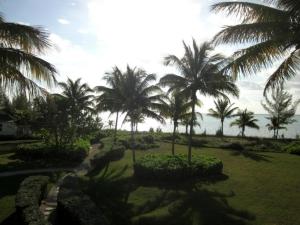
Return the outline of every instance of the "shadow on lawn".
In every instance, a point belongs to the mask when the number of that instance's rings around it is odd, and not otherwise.
[[[86,182],[84,186],[86,191],[92,198],[108,219],[110,224],[119,225],[141,224],[142,225],[158,225],[162,224],[175,225],[189,225],[193,224],[210,225],[242,225],[247,224],[247,221],[256,219],[255,217],[246,211],[233,208],[228,203],[227,199],[234,196],[234,192],[227,194],[206,190],[202,184],[213,183],[228,179],[228,176],[224,175],[208,179],[193,181],[180,182],[174,183],[140,182],[132,177],[123,177],[128,167],[126,166],[119,170],[110,170],[108,164],[103,170],[100,176],[96,177],[92,177],[82,182]],[[145,187],[155,187],[161,189],[160,194],[145,202],[143,205],[137,206],[128,203],[129,194],[138,188]],[[156,210],[160,211],[162,209],[166,211],[162,214],[155,214]]]
[[[255,161],[272,162],[268,159],[273,157],[271,157],[271,156],[260,153],[253,152],[245,150],[238,151],[234,150],[232,150],[231,155],[234,156],[242,156],[246,158],[248,158]]]

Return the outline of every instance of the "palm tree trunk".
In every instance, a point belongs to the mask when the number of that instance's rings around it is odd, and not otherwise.
[[[191,160],[192,144],[193,128],[195,116],[194,113],[195,115],[195,110],[196,98],[196,94],[194,93],[192,97],[192,114],[190,124],[189,142],[188,151],[188,161],[189,165],[191,162]]]
[[[245,126],[243,126],[242,129],[242,137],[246,136],[245,135],[244,133],[245,131]]]
[[[222,138],[224,135],[223,131],[224,123],[224,119],[221,119],[221,134]]]
[[[276,129],[274,128],[273,134],[273,138],[276,139]]]
[[[176,154],[175,153],[174,147],[175,143],[175,137],[176,125],[177,125],[175,121],[174,122],[173,134],[172,143],[172,155]]]
[[[117,129],[118,121],[119,111],[117,111],[116,118],[115,126],[114,137],[114,143],[116,143],[117,135]]]
[[[131,142],[132,156],[134,164],[136,160],[135,158],[135,154],[134,141],[134,124],[131,120]]]
[[[185,133],[187,137],[188,134],[188,124],[186,124],[186,132]]]

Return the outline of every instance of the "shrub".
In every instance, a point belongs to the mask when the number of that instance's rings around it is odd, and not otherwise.
[[[99,153],[97,153],[91,161],[91,166],[93,170],[96,169],[100,169],[102,168],[109,163],[109,162],[114,161],[121,159],[124,155],[125,149],[125,147],[121,145],[113,145],[106,143],[104,145]]]
[[[90,141],[85,139],[80,138],[76,140],[73,145],[73,150],[76,151],[85,151],[87,152],[90,148],[91,146]]]
[[[233,142],[233,143],[224,144],[219,147],[226,149],[230,149],[240,151],[244,150],[243,144],[242,146],[241,144],[237,142]]]
[[[57,201],[58,203],[57,208],[58,222],[62,224],[67,224],[88,225],[106,225],[107,221],[106,220],[100,211],[92,200],[80,190],[79,185],[78,178],[73,176],[68,175],[64,180],[60,188]]]
[[[135,139],[134,148],[134,149],[145,150],[153,148],[156,148],[160,146],[154,142],[156,141],[152,135],[144,135],[146,136],[142,136]],[[131,144],[131,139],[129,138],[118,139],[119,145],[121,145],[128,149],[132,147]]]
[[[78,141],[80,142],[76,143],[75,147],[69,147],[57,149],[56,147],[52,145],[48,145],[44,143],[38,142],[39,143],[22,144],[17,146],[17,149],[16,154],[21,157],[23,157],[27,159],[58,159],[71,160],[77,162],[78,162],[82,161],[85,157],[89,148],[90,144],[87,145],[86,141]]]
[[[45,193],[48,181],[49,181],[49,177],[45,176],[30,176],[24,180],[21,184],[16,196],[15,204],[16,206],[17,215],[20,221],[20,224],[33,225],[44,225],[48,224],[44,217],[39,209],[39,205]]]
[[[289,144],[289,145],[285,147],[285,151],[286,151],[291,154],[293,154],[300,155],[300,142],[296,142],[298,141],[294,142],[293,142]]]
[[[219,174],[222,172],[223,165],[221,161],[213,157],[203,156],[193,156],[191,164],[187,163],[187,157],[184,155],[174,155],[176,156],[168,155],[159,155],[149,154],[139,159],[134,165],[134,175],[141,179],[166,180],[181,180],[194,177],[200,177]]]

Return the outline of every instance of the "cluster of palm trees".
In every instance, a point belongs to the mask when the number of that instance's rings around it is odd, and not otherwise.
[[[188,122],[190,130],[189,135],[188,160],[191,161],[191,147],[193,128],[196,123],[196,106],[199,102],[199,96],[211,96],[217,98],[229,99],[227,95],[238,96],[239,92],[233,80],[240,75],[249,75],[274,65],[278,60],[282,60],[281,64],[270,76],[266,84],[264,93],[282,82],[295,76],[299,70],[300,60],[300,5],[298,0],[271,0],[264,4],[241,1],[223,2],[213,5],[212,10],[217,12],[222,11],[230,15],[236,15],[243,20],[240,24],[226,27],[216,35],[211,43],[206,42],[199,46],[194,40],[191,46],[184,44],[184,54],[181,58],[174,55],[165,56],[164,62],[166,66],[175,66],[179,74],[168,74],[161,78],[157,84],[151,84],[156,81],[156,76],[138,68],[129,67],[123,72],[116,67],[104,77],[108,86],[99,86],[94,89],[101,94],[97,98],[97,109],[104,111],[109,111],[116,114],[115,130],[117,130],[118,118],[120,113],[125,113],[125,121],[130,121],[132,145],[134,144],[134,129],[144,117],[151,117],[164,123],[164,117],[172,117],[175,131],[179,121]],[[51,46],[46,31],[40,28],[6,22],[0,15],[0,86],[6,91],[34,94],[44,93],[45,89],[39,86],[36,81],[43,82],[49,86],[57,83],[55,78],[56,70],[54,66],[37,56],[42,53]],[[226,58],[220,54],[214,54],[214,47],[221,44],[240,44],[248,46],[235,52],[231,57]],[[244,121],[248,121],[249,126],[255,127],[255,120],[252,114],[245,110],[239,112],[239,120],[233,124],[241,127],[244,136]],[[220,118],[222,125],[226,115],[230,115],[233,109],[229,107]],[[63,95],[73,98],[68,87],[61,85],[64,90]],[[90,93],[90,88],[86,87],[81,89]],[[167,96],[160,88],[167,88]],[[179,110],[175,109],[179,103],[183,106]],[[76,111],[76,102],[70,107]],[[88,111],[86,107],[82,112]],[[133,157],[135,160],[135,154],[133,150]],[[75,113],[70,117],[76,117]],[[224,104],[219,106],[225,108]],[[211,110],[212,115],[216,114]],[[223,124],[221,130],[223,134]]]

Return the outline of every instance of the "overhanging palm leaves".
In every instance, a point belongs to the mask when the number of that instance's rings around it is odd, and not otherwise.
[[[230,73],[236,78],[239,74],[248,75],[256,73],[263,69],[272,67],[278,61],[282,61],[278,68],[269,77],[266,84],[264,93],[271,88],[273,88],[282,81],[287,80],[297,75],[299,71],[300,59],[300,5],[298,0],[269,0],[262,4],[243,1],[233,2],[224,2],[218,3],[212,6],[212,10],[216,12],[224,12],[228,15],[236,15],[242,19],[241,24],[226,27],[214,37],[215,44],[250,44],[250,46],[235,52],[232,57],[232,62],[223,70]]]
[[[27,92],[33,95],[46,91],[38,85],[36,81],[44,83],[48,86],[50,86],[56,83],[55,75],[56,71],[55,67],[46,61],[38,57],[37,55],[42,53],[51,46],[48,38],[48,34],[40,27],[34,27],[13,23],[8,23],[0,15],[0,85],[7,91],[14,91]]]
[[[219,54],[212,54],[213,48],[210,43],[203,43],[199,47],[194,39],[192,46],[188,46],[183,41],[185,52],[182,58],[172,55],[165,57],[165,65],[171,65],[176,67],[181,75],[172,74],[168,74],[159,80],[162,86],[168,86],[170,91],[178,90],[182,96],[192,99],[192,117],[190,123],[190,131],[189,142],[188,157],[189,163],[191,160],[191,149],[194,120],[195,120],[195,106],[197,99],[197,93],[206,96],[219,97],[221,96],[227,98],[226,94],[228,93],[238,97],[238,89],[229,76],[225,75],[220,72],[226,62],[225,58]]]

